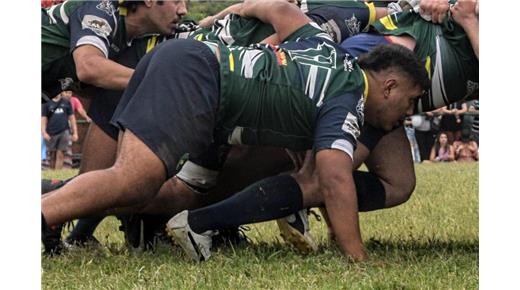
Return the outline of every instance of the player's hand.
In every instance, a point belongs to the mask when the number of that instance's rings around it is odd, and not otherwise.
[[[74,133],[72,136],[72,142],[76,142],[79,138],[77,133]]]
[[[44,140],[49,141],[50,141],[51,138],[49,134],[48,133],[44,133],[43,136]]]
[[[450,9],[452,17],[454,21],[461,25],[468,24],[474,24],[478,25],[478,0],[460,0]]]
[[[425,19],[434,23],[441,23],[446,17],[447,13],[450,9],[450,6],[447,0],[422,0],[420,3],[420,7],[419,12],[421,16]]]
[[[214,16],[208,16],[198,22],[199,27],[205,27],[203,28],[211,27],[214,23],[216,19]]]

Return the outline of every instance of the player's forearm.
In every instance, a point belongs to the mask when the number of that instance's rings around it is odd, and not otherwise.
[[[464,29],[466,33],[468,38],[470,41],[475,54],[478,60],[479,58],[479,23],[478,19],[475,18],[464,23],[466,24],[462,25],[461,25]]]
[[[357,202],[357,198],[353,184],[347,185],[346,182],[335,181],[329,186],[325,187],[324,192],[326,209],[337,241],[346,255],[357,261],[361,261],[367,258],[363,245],[360,232]]]
[[[282,41],[299,28],[311,21],[296,5],[290,3],[285,0],[265,0],[261,1],[255,0],[245,0],[242,6],[240,13],[241,16],[258,18],[265,23],[271,24],[278,35],[278,36]]]
[[[106,58],[100,49],[92,45],[82,45],[74,50],[73,55],[76,68],[76,73],[80,81],[98,87],[115,90],[124,90],[126,87],[133,73],[133,69],[126,67]]]
[[[105,58],[101,57],[92,57],[86,65],[86,71],[81,77],[78,73],[78,78],[82,81],[97,87],[115,90],[123,90],[126,88],[134,70],[116,63]]]

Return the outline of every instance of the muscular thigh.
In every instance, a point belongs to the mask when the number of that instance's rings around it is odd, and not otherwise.
[[[415,174],[411,152],[410,145],[403,126],[383,136],[371,152],[368,158],[365,162],[370,172],[376,174],[383,182],[387,195],[387,206],[396,205],[408,199],[415,186]]]

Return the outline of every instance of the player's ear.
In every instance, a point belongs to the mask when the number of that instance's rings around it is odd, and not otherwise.
[[[390,78],[385,80],[383,88],[384,90],[384,97],[387,98],[389,97],[391,90],[395,88],[397,85],[397,81],[394,79]]]

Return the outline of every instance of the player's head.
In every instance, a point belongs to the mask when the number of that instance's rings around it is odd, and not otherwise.
[[[142,24],[147,27],[147,32],[152,33],[157,33],[167,35],[172,34],[177,26],[181,21],[182,17],[187,13],[187,9],[186,0],[155,0],[133,1],[120,1],[120,7],[124,7],[128,14],[139,14]]]
[[[365,120],[373,126],[389,131],[397,125],[408,115],[413,114],[413,110],[417,99],[428,88],[430,83],[425,68],[418,60],[413,52],[403,46],[394,44],[376,46],[371,52],[361,55],[358,61],[359,66],[365,71],[368,81],[368,96],[365,106]]]

